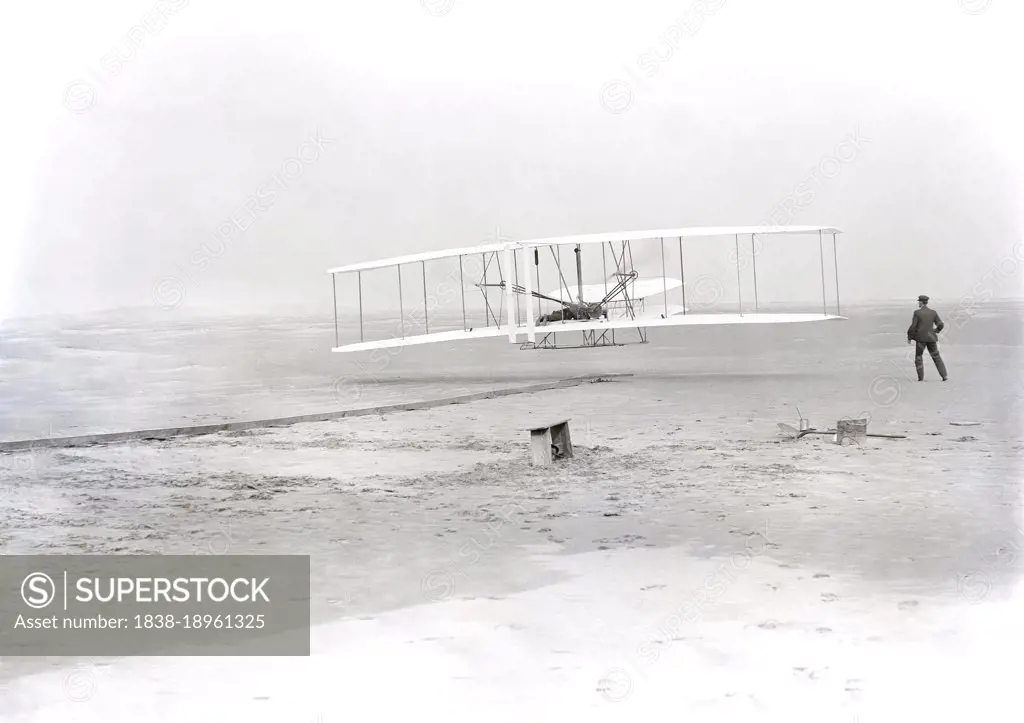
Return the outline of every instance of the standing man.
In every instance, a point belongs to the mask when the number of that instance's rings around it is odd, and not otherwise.
[[[914,311],[911,324],[907,331],[908,346],[912,341],[916,341],[915,358],[915,365],[919,382],[924,380],[924,373],[923,352],[926,347],[943,381],[947,381],[947,372],[937,346],[937,334],[943,330],[944,325],[938,314],[932,309],[928,307],[929,297],[925,295],[918,296],[919,308]]]

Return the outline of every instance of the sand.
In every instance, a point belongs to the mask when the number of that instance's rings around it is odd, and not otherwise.
[[[892,720],[1021,709],[1010,664],[1022,631],[1017,583],[1021,570],[1019,405],[998,419],[970,393],[985,379],[903,386],[898,404],[864,404],[864,385],[836,389],[825,375],[715,375],[674,380],[636,378],[436,409],[173,441],[7,455],[6,515],[0,540],[4,553],[308,553],[312,556],[313,654],[309,659],[134,658],[115,661],[2,661],[3,721],[215,720],[323,721],[445,714],[449,719],[520,718],[618,720],[666,709],[708,720]],[[807,401],[800,408],[819,427],[845,415],[873,412],[869,431],[908,436],[839,447],[824,437],[780,440],[776,422],[796,423],[784,392]],[[578,456],[549,469],[529,467],[526,426],[569,414]],[[977,426],[955,427],[948,422],[966,419]]]
[[[634,720],[640,715],[706,720],[795,721],[1016,720],[1023,707],[1015,670],[1022,640],[1021,430],[1024,414],[1019,309],[1008,318],[982,314],[943,344],[952,380],[916,383],[900,337],[905,315],[888,312],[786,332],[701,330],[684,336],[653,334],[649,346],[565,353],[426,349],[397,356],[367,379],[347,368],[363,403],[413,399],[598,372],[631,372],[630,379],[418,411],[166,441],[0,454],[0,553],[299,553],[312,555],[312,657],[299,659],[131,658],[118,660],[0,659],[0,721],[267,721],[297,723],[445,716],[445,720]],[[180,391],[192,382],[151,371],[136,377],[125,367],[124,389],[97,387],[88,394],[89,411],[64,414],[69,432],[115,431],[136,420],[142,426],[205,421],[214,404],[164,404],[159,393],[140,396],[151,381]],[[870,417],[869,431],[907,436],[839,447],[824,437],[782,440],[776,423],[798,424],[796,406],[817,428],[846,416]],[[330,410],[314,389],[332,390],[334,378],[291,361],[304,377],[273,381],[282,391],[259,402],[276,415]],[[530,468],[526,426],[570,416],[577,457],[546,469]],[[231,365],[203,370],[196,380],[223,379],[240,407],[255,412],[252,378]],[[63,401],[47,393],[33,413],[41,421],[58,416]],[[119,394],[127,414],[117,419]]]

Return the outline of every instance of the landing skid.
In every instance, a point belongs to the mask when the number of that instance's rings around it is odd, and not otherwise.
[[[535,343],[527,341],[520,346],[520,350],[541,349],[570,349],[599,347],[622,346],[634,344],[644,344],[648,342],[646,329],[637,327],[639,341],[616,341],[615,330],[607,330],[601,331],[595,330],[582,332],[583,344],[557,344],[557,332],[547,332]]]

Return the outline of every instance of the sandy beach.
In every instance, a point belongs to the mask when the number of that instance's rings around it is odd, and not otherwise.
[[[404,715],[446,715],[450,719],[547,719],[630,720],[639,714],[675,711],[700,720],[936,720],[968,714],[1001,721],[1021,704],[1009,662],[1021,638],[1020,403],[992,392],[1018,383],[1019,370],[986,345],[953,346],[954,381],[913,384],[892,375],[902,352],[831,360],[826,350],[758,373],[752,360],[673,373],[661,359],[656,343],[633,354],[634,377],[433,409],[188,439],[7,454],[0,547],[4,553],[311,554],[314,655],[305,659],[132,658],[119,660],[2,660],[0,716],[4,721],[206,720],[231,715],[255,721],[382,720]],[[529,467],[528,425],[570,416],[577,456],[550,468]],[[825,436],[783,440],[776,423],[797,424],[795,405],[820,429],[851,416],[869,416],[869,432],[907,436],[838,446]]]

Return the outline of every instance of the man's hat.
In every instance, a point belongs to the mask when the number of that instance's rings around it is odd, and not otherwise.
[[[928,303],[929,299],[930,298],[926,295],[920,295],[919,294],[918,301],[926,303]]]

